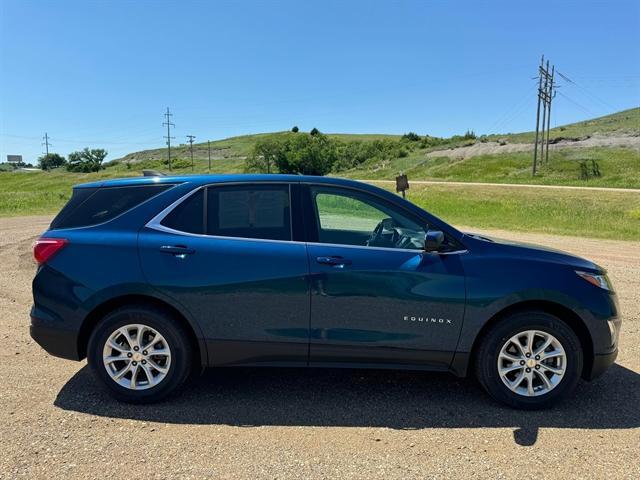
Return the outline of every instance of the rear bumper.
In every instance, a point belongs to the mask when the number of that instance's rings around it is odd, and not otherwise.
[[[30,335],[42,348],[50,354],[57,357],[73,360],[80,360],[77,347],[77,336],[76,332],[61,329],[38,325],[38,319],[32,317],[32,324],[30,327]]]

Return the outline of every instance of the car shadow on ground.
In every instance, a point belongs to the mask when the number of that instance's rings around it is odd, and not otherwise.
[[[581,382],[573,396],[550,410],[528,412],[509,409],[492,401],[472,379],[457,379],[451,375],[420,372],[336,369],[233,368],[208,370],[204,375],[191,381],[180,395],[158,404],[148,405],[131,405],[119,403],[107,395],[97,383],[87,366],[78,371],[62,388],[55,401],[56,406],[63,409],[108,417],[181,424],[225,424],[235,426],[315,426],[386,427],[396,429],[514,427],[514,442],[524,446],[534,445],[540,427],[592,429],[626,429],[640,427],[640,375],[616,363],[599,379],[591,383]]]

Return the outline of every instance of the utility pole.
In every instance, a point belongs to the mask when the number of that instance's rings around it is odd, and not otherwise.
[[[48,158],[49,152],[49,146],[51,146],[51,144],[49,142],[49,138],[47,133],[45,131],[45,134],[43,138],[44,142],[41,144],[45,146],[46,157],[47,156]]]
[[[552,101],[555,96],[554,84],[555,68],[555,64],[552,68],[550,79],[548,95],[548,100],[547,125],[546,154],[545,163],[548,163],[549,151],[550,129],[551,109],[551,105]]]
[[[172,137],[170,131],[171,126],[176,127],[171,121],[171,117],[174,115],[170,113],[169,107],[167,107],[167,111],[164,115],[167,120],[162,125],[167,127],[167,135],[163,138],[166,138],[166,143],[168,147],[168,168],[171,172],[171,139],[173,139],[176,137]]]
[[[208,139],[207,143],[208,151],[208,171],[210,174],[211,166],[211,155],[210,142]]]
[[[196,137],[193,135],[186,135],[186,136],[188,139],[190,146],[190,154],[191,158],[192,172],[194,169],[193,148],[193,141]]]
[[[534,151],[532,171],[532,175],[535,176],[536,172],[537,164],[538,140],[539,136],[539,128],[540,106],[541,101],[542,81],[542,73],[544,62],[544,55],[542,55],[541,62],[539,69],[539,75],[538,98],[536,118],[536,131],[534,147]]]
[[[543,102],[542,129],[542,140],[540,148],[540,164],[544,160],[545,142],[546,112],[547,114],[547,94],[549,82],[549,77],[548,73],[549,69],[549,62],[547,59],[546,66],[543,72],[544,76],[544,82],[543,89],[541,93]]]
[[[551,101],[555,95],[554,86],[554,81],[555,67],[553,65],[550,73],[548,60],[544,64],[544,56],[542,56],[539,73],[538,100],[536,118],[536,131],[532,170],[532,175],[535,176],[538,164],[538,161],[548,161],[549,151]],[[540,112],[541,104],[543,109],[542,122],[540,125]],[[538,160],[538,144],[540,144],[540,156]],[[540,130],[543,134],[539,143],[540,134]],[[545,152],[545,142],[546,144],[546,155]]]

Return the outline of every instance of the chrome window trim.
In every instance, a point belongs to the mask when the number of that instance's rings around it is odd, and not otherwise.
[[[293,213],[292,199],[291,182],[218,182],[199,186],[176,200],[151,219],[145,226],[146,227],[156,230],[179,235],[223,239],[227,239],[252,240],[266,242],[299,243],[306,243],[293,241],[293,222],[292,211]],[[190,232],[179,231],[160,224],[171,211],[184,201],[201,190],[203,190],[203,215],[207,216],[207,191],[209,187],[220,187],[230,185],[234,186],[241,185],[287,185],[288,189],[289,203],[290,240],[261,239],[249,237],[238,237],[203,234],[198,234]],[[206,230],[206,218],[202,225]]]
[[[200,190],[205,190],[210,186],[235,185],[246,185],[267,184],[265,185],[286,184],[289,186],[289,195],[291,203],[291,182],[220,182],[200,186],[192,190],[176,200],[151,219],[145,226],[146,227],[154,230],[183,236],[215,239],[222,240],[264,242],[281,244],[279,243],[302,245],[314,245],[332,247],[351,248],[356,249],[403,252],[409,252],[418,254],[431,253],[439,255],[444,255],[463,254],[468,252],[467,248],[448,252],[428,252],[418,249],[409,249],[385,247],[368,246],[314,242],[304,242],[292,240],[285,240],[265,239],[246,237],[232,237],[194,233],[177,230],[165,226],[160,223],[175,207]],[[293,239],[293,224],[292,209],[290,205],[290,226]]]

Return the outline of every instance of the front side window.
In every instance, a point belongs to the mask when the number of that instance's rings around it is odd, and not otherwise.
[[[324,187],[312,187],[311,192],[316,211],[317,236],[319,243],[326,243],[378,247],[413,249],[422,249],[424,245],[425,232],[427,227],[401,211],[374,197],[360,192]]]

